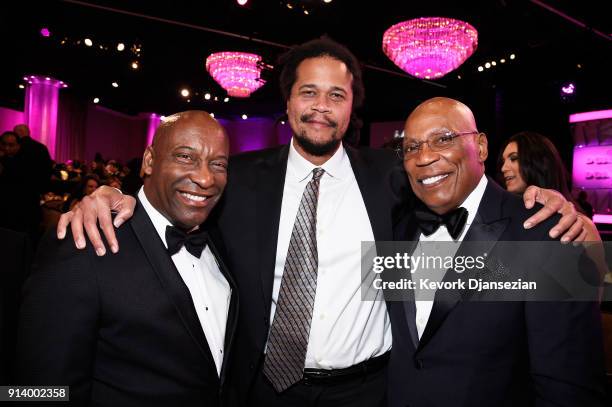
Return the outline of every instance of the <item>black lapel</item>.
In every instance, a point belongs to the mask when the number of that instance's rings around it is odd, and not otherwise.
[[[478,244],[460,245],[455,256],[478,256],[484,253],[491,253],[495,245],[509,224],[509,218],[503,216],[502,209],[504,198],[501,188],[492,180],[488,178],[488,183],[478,209],[477,214],[465,237],[463,242],[478,242]],[[440,291],[436,292],[435,300],[424,332],[419,342],[418,350],[422,349],[431,339],[440,327],[447,316],[458,303],[468,295],[469,291],[465,290],[445,290],[443,294],[439,295]],[[446,273],[444,281],[455,280],[458,274],[451,271]],[[469,274],[464,274],[462,278],[469,278]]]
[[[208,246],[215,257],[220,270],[223,275],[226,279],[231,289],[231,297],[226,326],[224,345],[225,350],[221,372],[220,375],[221,383],[222,385],[226,378],[227,367],[229,364],[230,353],[233,345],[234,335],[237,323],[239,302],[238,291],[235,281],[224,262],[222,253],[226,253],[226,251],[223,247],[222,239],[214,233],[209,233],[210,238],[208,242]],[[221,250],[217,249],[217,245],[220,246]]]
[[[376,241],[389,241],[393,240],[392,229],[391,212],[392,208],[388,196],[389,180],[385,178],[386,174],[376,171],[376,167],[371,162],[367,161],[363,155],[355,148],[345,145],[346,150],[365,205],[373,232]]]
[[[255,202],[256,208],[258,239],[256,243],[259,257],[259,270],[261,277],[263,300],[266,307],[266,315],[269,315],[271,305],[279,224],[289,149],[289,145],[285,145],[274,153],[257,163],[256,190],[256,198]]]
[[[174,305],[180,318],[202,354],[214,367],[215,363],[196,312],[189,290],[182,279],[172,260],[161,241],[157,232],[146,212],[138,199],[134,214],[130,221],[131,226],[146,255],[152,268],[157,275],[170,300]]]

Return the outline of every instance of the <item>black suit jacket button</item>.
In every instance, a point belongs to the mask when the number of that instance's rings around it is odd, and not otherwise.
[[[424,366],[423,361],[422,359],[418,359],[418,358],[414,360],[415,367],[418,371],[419,370],[423,369]]]
[[[255,365],[253,364],[255,363],[250,363],[249,368],[251,369],[249,370],[254,370]]]
[[[269,324],[269,317],[265,317],[264,319],[264,323],[267,327]]]

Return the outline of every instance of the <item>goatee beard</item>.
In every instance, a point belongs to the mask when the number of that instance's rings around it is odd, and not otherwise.
[[[302,148],[307,153],[314,156],[319,157],[328,155],[336,150],[341,142],[342,136],[336,140],[338,124],[334,121],[330,119],[325,119],[328,125],[335,130],[335,131],[330,140],[322,144],[314,142],[308,139],[305,130],[298,134],[299,133],[294,133],[295,140]],[[313,114],[303,114],[300,118],[300,122],[307,123],[315,116],[314,112]]]
[[[341,139],[332,139],[322,144],[318,143],[315,143],[308,139],[308,138],[303,131],[301,134],[294,134],[294,137],[298,145],[307,153],[313,156],[320,157],[328,155],[336,150],[341,143]]]

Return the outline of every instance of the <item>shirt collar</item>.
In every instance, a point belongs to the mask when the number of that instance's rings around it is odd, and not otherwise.
[[[483,196],[488,182],[487,177],[483,174],[479,182],[476,187],[468,196],[460,206],[468,210],[468,217],[466,223],[468,225],[472,223],[476,215],[479,206]]]
[[[167,226],[172,226],[171,222],[170,222],[155,208],[153,206],[147,198],[144,191],[144,187],[141,187],[138,193],[138,197],[142,205],[153,224],[163,243],[166,248],[168,247],[166,241],[165,234]]]
[[[332,157],[320,166],[315,165],[300,155],[294,146],[295,139],[293,137],[290,142],[290,146],[288,158],[287,173],[287,177],[296,181],[301,182],[305,180],[309,180],[313,169],[319,167],[325,169],[325,174],[340,180],[347,178],[352,170],[350,164],[346,151],[342,143]]]

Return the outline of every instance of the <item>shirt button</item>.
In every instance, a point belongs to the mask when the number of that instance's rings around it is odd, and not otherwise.
[[[426,324],[427,321],[423,318],[419,318],[417,321],[418,324],[422,326]]]
[[[324,320],[326,316],[323,312],[320,316],[320,319],[323,320]]]

